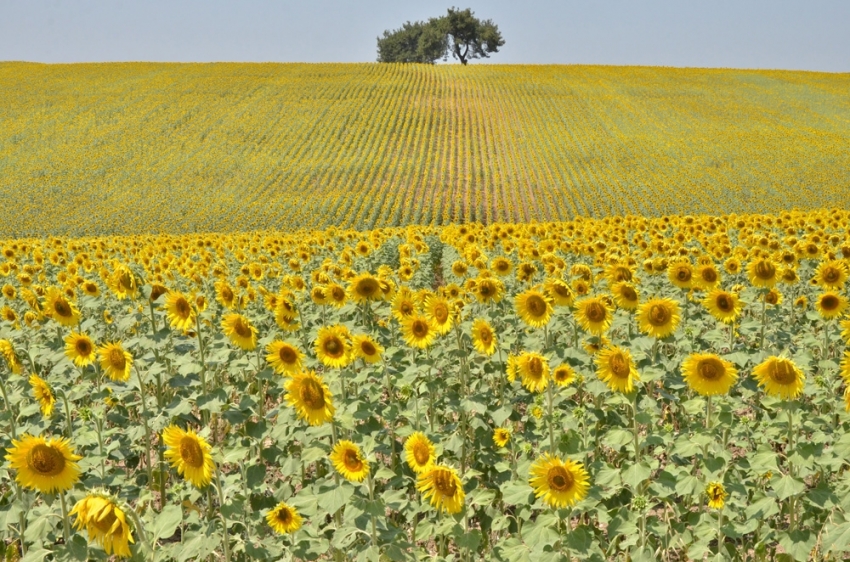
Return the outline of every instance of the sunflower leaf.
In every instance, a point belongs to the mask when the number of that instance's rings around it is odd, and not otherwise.
[[[800,494],[806,490],[806,485],[805,483],[786,474],[773,483],[773,488],[777,495],[778,499],[783,500],[789,497]]]
[[[649,478],[652,472],[651,466],[644,462],[643,462],[630,465],[623,473],[622,477],[624,483],[634,490],[637,490],[639,485],[641,484]]]
[[[167,539],[174,535],[182,519],[182,511],[181,506],[167,505],[157,517],[151,530],[155,538],[154,543],[160,539]]]

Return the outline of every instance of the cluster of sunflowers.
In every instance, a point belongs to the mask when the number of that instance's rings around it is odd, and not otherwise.
[[[506,224],[315,232],[308,236],[271,233],[2,241],[0,356],[6,461],[0,472],[2,531],[11,553],[102,551],[113,556],[180,560],[217,554],[225,559],[379,556],[410,559],[427,552],[467,559],[560,555],[604,559],[623,553],[637,560],[753,551],[760,556],[840,555],[849,523],[835,516],[849,484],[843,476],[850,393],[850,354],[840,354],[850,335],[846,290],[850,252],[846,211],[830,210],[763,216],[624,218],[524,225]]]

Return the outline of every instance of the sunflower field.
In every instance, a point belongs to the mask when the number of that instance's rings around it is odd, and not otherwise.
[[[756,215],[624,217],[527,224],[416,226],[358,231],[335,228],[312,232],[22,239],[0,240],[0,387],[1,395],[0,528],[7,560],[418,560],[843,560],[850,550],[850,366],[847,282],[850,269],[849,212],[833,209]]]
[[[0,237],[87,236],[340,228],[363,230],[391,226],[571,220],[577,216],[749,213],[778,213],[790,208],[847,207],[850,178],[850,73],[561,65],[279,64],[165,64],[161,63],[43,64],[0,62]]]

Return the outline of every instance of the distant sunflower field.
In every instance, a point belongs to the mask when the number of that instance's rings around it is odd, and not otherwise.
[[[363,230],[391,226],[571,220],[575,217],[780,212],[790,208],[847,207],[850,178],[850,73],[557,65],[279,64],[41,64],[2,62],[0,76],[0,237],[87,236],[340,228]]]
[[[850,551],[850,364],[847,284],[850,260],[849,211],[833,209],[744,215],[623,217],[526,224],[504,223],[324,231],[0,240],[0,386],[1,396],[0,529],[7,561],[166,560],[568,560],[843,560]]]

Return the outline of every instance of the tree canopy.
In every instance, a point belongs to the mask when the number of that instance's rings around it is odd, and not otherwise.
[[[449,53],[465,66],[470,59],[487,58],[505,44],[496,24],[489,20],[479,20],[470,9],[449,8],[445,16],[432,18],[425,22],[406,22],[400,29],[384,31],[383,37],[378,37],[378,62],[413,62],[434,64],[440,57],[447,61]]]

